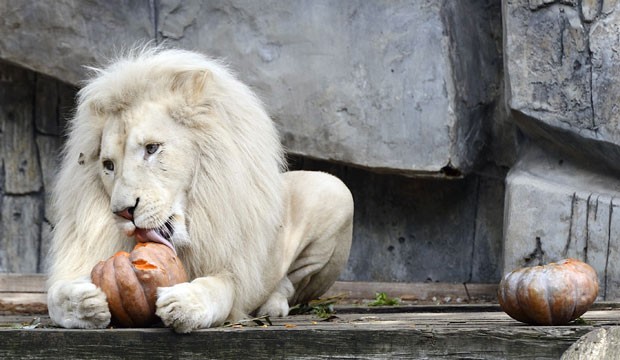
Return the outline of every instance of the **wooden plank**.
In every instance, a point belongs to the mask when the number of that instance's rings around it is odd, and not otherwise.
[[[39,254],[43,199],[40,194],[32,194],[30,195],[5,195],[0,204],[0,217],[2,220],[0,223],[0,272],[30,272],[35,273],[39,268]]]
[[[363,359],[386,358],[412,359],[427,358],[454,359],[458,358],[513,359],[558,359],[571,344],[592,329],[588,327],[568,328],[529,327],[493,328],[429,328],[384,326],[370,327],[364,324],[343,327],[320,325],[302,327],[282,326],[216,329],[198,331],[188,335],[178,335],[167,329],[66,330],[60,329],[0,330],[0,358],[19,358],[40,359],[47,358],[80,359],[97,358],[152,359],[179,357],[186,359],[210,358],[215,359],[247,358],[258,359],[291,358],[359,358]]]
[[[8,194],[24,194],[41,191],[42,186],[41,171],[39,167],[34,136],[33,106],[34,92],[34,74],[30,71],[0,62],[0,84],[3,88],[0,92],[0,122],[4,122],[2,142],[0,144],[0,153],[4,158],[5,177],[4,192]]]
[[[0,314],[47,314],[48,310],[46,296],[44,293],[0,293]]]
[[[62,134],[62,130],[58,124],[58,90],[60,82],[55,79],[42,74],[37,73],[35,81],[34,116],[36,129],[38,133],[58,136]]]
[[[48,217],[45,214],[43,220],[41,224],[41,232],[40,236],[41,242],[39,253],[38,270],[36,271],[44,273],[48,271],[50,264],[49,265],[50,259],[49,254],[52,240],[53,236],[52,231],[53,229]],[[50,211],[49,197],[46,197],[45,204],[45,212]]]
[[[36,77],[34,114],[36,129],[39,134],[50,135],[61,138],[66,125],[66,120],[70,117],[75,105],[75,97],[77,89],[73,86],[62,82],[53,78],[37,72]]]
[[[45,305],[46,301],[47,301],[47,297],[46,293],[4,293],[0,292],[0,302],[9,303],[17,303],[22,304],[26,303],[35,304],[41,304]]]
[[[42,169],[44,187],[48,193],[51,191],[53,182],[59,166],[60,159],[59,155],[62,145],[62,140],[60,137],[37,135],[36,138],[41,169]],[[48,256],[52,237],[50,219],[52,218],[51,201],[51,196],[45,196],[43,206],[43,221],[41,221],[40,244],[37,272],[42,272],[46,270],[48,266]]]
[[[263,328],[278,329],[282,327],[304,329],[340,329],[350,327],[393,329],[406,328],[452,329],[459,328],[477,329],[494,327],[501,328],[505,331],[519,331],[531,328],[556,328],[571,331],[585,327],[594,328],[618,325],[620,318],[620,309],[587,311],[582,317],[582,321],[562,326],[534,326],[523,324],[511,318],[503,312],[495,311],[461,312],[457,308],[450,312],[446,311],[439,312],[429,311],[404,311],[392,313],[383,313],[370,311],[374,308],[358,308],[358,312],[341,313],[338,308],[336,314],[328,319],[323,319],[313,314],[291,315],[285,317],[271,318],[272,325]],[[0,325],[6,325],[12,323],[28,322],[37,316],[18,314],[0,315]],[[39,316],[42,328],[49,328],[52,322],[47,315]],[[243,328],[258,327],[250,320],[243,322]],[[209,331],[227,330],[230,326],[211,329]],[[152,328],[160,328],[164,326],[160,324]],[[122,332],[128,329],[114,329]]]
[[[45,189],[51,190],[54,178],[59,168],[60,162],[60,156],[59,156],[63,143],[62,138],[53,136],[37,135],[35,140],[37,147],[40,164],[43,176],[43,184]],[[49,210],[46,208],[45,217],[50,218]]]
[[[359,305],[353,305],[347,304],[334,306],[336,313],[341,314],[361,313],[378,314],[409,313],[451,313],[456,312],[460,313],[477,312],[498,312],[502,311],[498,304],[481,304],[433,304],[413,305],[403,304],[392,306],[368,306],[363,304]]]
[[[45,291],[45,275],[41,274],[29,274],[8,273],[4,274],[0,274],[0,293],[5,292],[37,292],[41,293]]]
[[[41,317],[41,327],[27,330],[28,325],[39,322],[34,317],[20,316],[0,317],[0,358],[22,358],[37,359],[61,357],[66,359],[113,358],[135,359],[158,358],[246,358],[261,359],[284,358],[359,358],[363,359],[386,358],[412,359],[421,358],[459,359],[466,358],[503,359],[558,359],[565,350],[580,337],[597,328],[617,324],[620,319],[620,310],[589,311],[584,315],[585,325],[574,324],[563,326],[530,326],[519,323],[501,312],[403,313],[369,315],[365,313],[338,314],[332,321],[323,321],[315,316],[303,315],[272,319],[272,326],[234,327],[223,327],[197,331],[189,335],[179,335],[167,328],[81,330],[50,328],[48,317]]]
[[[42,185],[42,177],[34,135],[35,134],[33,114],[34,94],[34,72],[2,62],[0,66],[0,161],[4,169],[3,184],[0,185],[0,220],[0,272],[36,272],[38,265],[38,253],[40,241],[41,208],[43,203]]]
[[[449,297],[453,300],[459,298],[463,300],[496,300],[497,284],[463,284],[441,283],[402,283],[380,282],[336,282],[324,296],[336,296],[340,294],[344,294],[351,299],[374,299],[377,292],[383,292],[387,294],[391,297],[396,297],[406,300],[430,300],[434,297],[439,300]]]
[[[377,292],[384,292],[393,297],[401,297],[409,295],[421,299],[427,299],[433,296],[462,296],[466,299],[468,293],[472,298],[483,299],[492,299],[496,297],[497,284],[471,284],[433,283],[403,283],[381,282],[363,282],[337,281],[325,295],[325,297],[343,294],[347,295],[350,299],[374,299]],[[0,274],[0,291],[41,292],[45,290],[45,275],[41,274]]]

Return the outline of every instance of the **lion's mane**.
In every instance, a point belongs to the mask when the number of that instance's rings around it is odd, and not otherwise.
[[[170,115],[191,129],[191,137],[185,139],[199,152],[190,189],[187,194],[186,214],[190,243],[178,249],[192,278],[220,271],[227,271],[237,276],[237,300],[245,302],[236,304],[233,310],[247,311],[249,304],[260,304],[273,289],[265,289],[265,275],[270,273],[274,258],[275,237],[282,220],[282,187],[283,153],[275,127],[259,100],[249,88],[236,79],[222,63],[196,53],[180,50],[147,47],[127,54],[101,69],[93,69],[93,76],[78,93],[77,110],[70,122],[58,177],[53,192],[54,226],[49,284],[88,275],[96,259],[105,259],[117,251],[131,249],[134,241],[118,230],[110,205],[110,198],[104,189],[99,175],[101,164],[99,157],[100,143],[104,124],[124,109],[146,99],[171,103]],[[281,274],[266,282],[273,287]]]

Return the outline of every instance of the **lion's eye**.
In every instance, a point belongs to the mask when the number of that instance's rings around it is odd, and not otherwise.
[[[160,144],[154,143],[150,144],[147,144],[145,148],[146,148],[146,152],[151,155],[155,153],[159,148]]]
[[[103,162],[103,166],[106,170],[110,171],[114,171],[114,163],[110,160],[104,160]]]

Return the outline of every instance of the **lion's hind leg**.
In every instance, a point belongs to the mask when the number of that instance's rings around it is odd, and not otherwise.
[[[339,179],[325,173],[302,171],[295,171],[284,174],[289,192],[284,237],[287,247],[296,247],[294,259],[289,268],[287,276],[294,288],[294,293],[288,300],[291,305],[307,302],[323,295],[336,280],[348,260],[352,237],[353,211],[353,201],[350,191]]]
[[[280,282],[278,286],[265,303],[261,306],[257,312],[258,317],[259,316],[267,315],[273,317],[282,317],[288,315],[289,311],[289,301],[294,294],[294,286],[286,275]]]

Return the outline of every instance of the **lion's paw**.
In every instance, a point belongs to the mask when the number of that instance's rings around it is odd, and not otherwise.
[[[173,328],[176,332],[183,333],[187,333],[200,328],[207,328],[215,324],[217,316],[216,309],[201,288],[196,286],[191,283],[183,283],[168,287],[160,287],[158,290],[158,298],[156,304],[156,313],[162,320],[165,325]]]
[[[110,322],[111,316],[108,307],[105,294],[91,282],[89,280],[81,279],[72,281],[60,281],[52,285],[48,292],[48,308],[50,317],[57,325],[67,328],[106,328]]]
[[[267,315],[271,317],[283,317],[288,315],[289,311],[289,306],[287,298],[283,295],[277,292],[272,294],[270,298],[261,306],[257,312],[259,316]]]
[[[266,315],[273,317],[283,317],[288,315],[289,311],[289,300],[293,295],[295,290],[293,285],[289,278],[285,275],[280,281],[275,291],[270,296],[266,302],[258,309],[257,314],[261,316]]]

